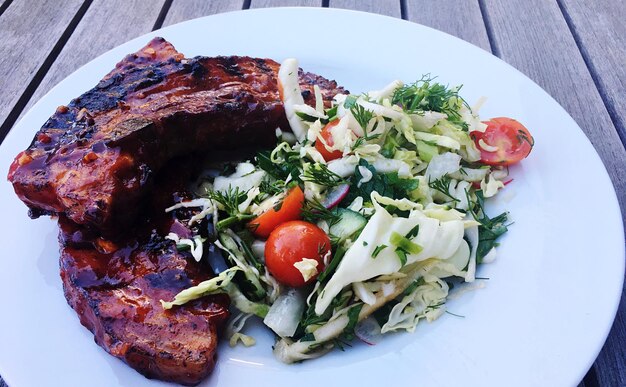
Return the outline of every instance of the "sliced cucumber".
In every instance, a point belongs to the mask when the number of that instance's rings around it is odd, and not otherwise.
[[[339,214],[340,218],[339,221],[330,227],[329,232],[332,236],[339,238],[341,240],[345,240],[355,235],[356,233],[361,231],[367,222],[366,218],[354,211],[342,208],[337,208],[335,211]]]

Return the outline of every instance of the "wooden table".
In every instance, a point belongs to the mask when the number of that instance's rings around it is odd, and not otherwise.
[[[52,87],[80,66],[115,46],[155,29],[190,19],[217,13],[243,9],[279,6],[303,6],[347,8],[382,14],[430,26],[461,38],[494,54],[526,74],[555,98],[579,124],[593,144],[607,168],[617,192],[622,210],[622,218],[626,219],[626,35],[626,3],[621,0],[588,1],[584,0],[310,0],[152,0],[0,0],[0,141],[30,107]],[[580,385],[586,386],[626,386],[626,298],[622,297],[618,314],[604,348]],[[7,386],[0,377],[0,387]]]

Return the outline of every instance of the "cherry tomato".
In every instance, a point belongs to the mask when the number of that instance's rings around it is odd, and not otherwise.
[[[281,283],[294,287],[300,287],[313,281],[325,269],[324,257],[330,249],[330,240],[327,234],[316,225],[302,221],[290,221],[279,226],[270,234],[265,246],[265,263],[270,273]],[[316,271],[312,277],[305,281],[303,274],[294,264],[303,260],[303,257],[317,261]]]
[[[318,139],[315,144],[316,149],[323,157],[327,162],[335,159],[342,158],[343,152],[339,150],[328,150],[324,144]],[[325,125],[325,126],[320,133],[320,135],[329,147],[333,147],[334,143],[331,131],[331,128],[335,126],[339,123],[338,119],[333,121]]]
[[[296,186],[291,190],[279,205],[265,212],[247,224],[249,228],[256,236],[263,238],[267,238],[274,229],[281,224],[288,221],[300,219],[304,200],[304,195],[300,187]]]
[[[499,117],[483,122],[488,125],[484,133],[473,131],[471,135],[481,153],[481,160],[484,164],[493,165],[509,165],[514,164],[527,157],[531,151],[534,144],[534,140],[527,128],[516,120],[505,117]],[[481,139],[484,144],[498,148],[493,151],[485,150],[480,141]]]

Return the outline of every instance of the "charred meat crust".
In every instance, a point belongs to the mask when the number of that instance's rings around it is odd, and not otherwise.
[[[127,56],[95,87],[56,111],[38,132],[28,149],[18,155],[12,165],[8,176],[17,194],[31,210],[31,217],[46,214],[63,214],[75,223],[93,226],[109,236],[134,221],[143,196],[154,186],[154,175],[174,157],[195,151],[227,150],[245,146],[268,147],[275,141],[274,131],[276,127],[288,128],[279,94],[277,76],[279,65],[272,60],[246,57],[203,57],[185,58],[162,38],[156,38],[138,52]],[[300,72],[300,81],[306,102],[314,104],[313,83],[319,85],[327,105],[336,93],[344,91],[336,83],[313,74]]]
[[[177,252],[172,242],[160,244],[160,248],[149,247],[158,245],[137,241],[113,248],[111,252],[103,251],[96,242],[82,239],[78,243],[76,234],[81,232],[80,227],[65,218],[60,218],[61,257],[60,262],[61,276],[66,299],[79,316],[81,323],[93,333],[96,342],[110,354],[119,358],[147,377],[195,386],[213,370],[219,330],[229,316],[228,308],[229,300],[227,295],[222,294],[205,297],[182,307],[164,310],[158,300],[171,300],[180,291],[207,279],[209,271],[185,254]]]
[[[159,300],[171,300],[178,292],[210,278],[211,270],[204,261],[197,263],[188,252],[179,252],[172,241],[164,238],[170,231],[187,236],[193,231],[187,225],[189,219],[198,209],[179,210],[174,213],[165,213],[162,209],[177,201],[189,198],[186,187],[198,162],[194,156],[176,160],[165,167],[156,178],[156,184],[161,188],[151,194],[143,212],[139,214],[137,225],[126,237],[114,242],[103,238],[97,230],[78,225],[62,215],[59,219],[59,242],[61,247],[60,270],[66,299],[79,316],[81,323],[93,333],[96,343],[112,355],[119,358],[147,377],[191,385],[197,384],[214,369],[219,332],[229,315],[229,298],[225,294],[209,296],[188,304],[168,310],[163,309]],[[206,228],[206,224],[194,226]]]

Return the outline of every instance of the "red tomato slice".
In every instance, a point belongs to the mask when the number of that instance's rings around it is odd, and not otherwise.
[[[282,223],[294,220],[300,219],[303,205],[304,203],[304,195],[300,187],[296,186],[290,191],[279,206],[279,209],[273,208],[265,212],[248,223],[249,228],[257,237],[266,238],[269,236],[272,231]]]
[[[483,122],[488,125],[484,133],[475,131],[470,134],[481,153],[481,162],[490,165],[509,165],[517,163],[529,155],[534,144],[534,140],[527,128],[516,120],[505,117],[499,117]],[[495,147],[495,150],[485,149],[484,144],[488,147]]]
[[[315,144],[316,149],[323,157],[327,162],[335,159],[342,158],[343,152],[339,150],[329,150],[321,141],[317,140]],[[332,147],[334,144],[333,138],[330,129],[335,126],[339,123],[338,119],[333,121],[325,125],[325,126],[320,133],[320,137],[321,136],[328,146]]]
[[[330,249],[331,245],[328,235],[316,225],[302,221],[292,221],[280,224],[270,235],[265,246],[265,262],[269,272],[281,283],[294,287],[300,287],[315,280],[324,269],[324,257]],[[317,261],[316,272],[312,277],[305,281],[303,273],[293,265],[305,258],[312,259]]]

